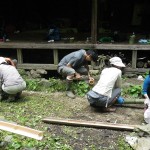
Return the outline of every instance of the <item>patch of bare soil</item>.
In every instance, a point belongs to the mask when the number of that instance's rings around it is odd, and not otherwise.
[[[71,99],[66,96],[65,93],[61,93],[57,92],[51,94],[50,97],[55,101],[61,102],[64,105],[61,113],[58,114],[57,112],[52,116],[46,116],[48,117],[52,117],[64,119],[70,119],[86,121],[94,121],[106,123],[120,124],[129,125],[141,125],[144,123],[143,116],[144,110],[141,108],[137,108],[139,107],[143,107],[143,104],[137,104],[132,107],[130,106],[132,105],[126,105],[126,107],[122,106],[116,106],[117,108],[115,112],[105,112],[107,113],[101,112],[98,108],[94,108],[90,106],[86,98],[87,97],[76,97],[75,99]],[[80,127],[70,126],[66,128],[66,126],[65,125],[47,124],[48,128],[48,132],[53,135],[56,135],[65,138],[69,145],[70,143],[74,149],[75,150],[82,150],[83,148],[87,148],[88,150],[92,150],[92,146],[95,145],[96,149],[105,150],[118,150],[118,146],[117,144],[119,137],[123,137],[126,135],[131,133],[131,131],[117,130],[106,129],[98,128]],[[137,79],[131,79],[124,81],[123,85],[124,84],[130,83],[137,84],[142,84],[142,81],[138,81]]]

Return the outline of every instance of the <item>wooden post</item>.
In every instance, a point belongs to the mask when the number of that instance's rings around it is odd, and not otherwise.
[[[92,43],[96,43],[97,41],[97,0],[92,0],[92,12],[91,25],[91,31]]]
[[[17,58],[18,64],[22,64],[23,62],[23,60],[22,49],[17,49]]]
[[[58,50],[56,49],[53,50],[54,63],[56,65],[58,65]]]
[[[135,69],[136,68],[137,58],[137,50],[133,50],[132,53],[132,68]]]

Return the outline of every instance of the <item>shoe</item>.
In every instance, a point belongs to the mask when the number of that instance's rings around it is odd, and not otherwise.
[[[22,92],[20,92],[16,94],[15,97],[16,100],[20,99]]]
[[[108,107],[110,108],[103,108],[103,110],[101,111],[106,112],[115,112],[116,110],[116,108],[112,107]]]
[[[0,95],[0,101],[4,100],[8,98],[8,94],[2,91],[2,93]]]
[[[66,94],[67,96],[73,99],[76,97],[73,93],[72,91],[67,91]]]
[[[8,96],[7,102],[12,102],[16,101],[15,95],[9,95],[9,98]]]

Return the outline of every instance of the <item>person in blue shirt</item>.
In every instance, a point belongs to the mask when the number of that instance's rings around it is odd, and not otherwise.
[[[144,96],[145,100],[145,101],[144,103],[147,107],[150,102],[150,70],[149,73],[146,77],[143,83],[142,95]]]

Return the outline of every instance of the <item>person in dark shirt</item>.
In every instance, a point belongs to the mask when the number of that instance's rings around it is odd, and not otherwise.
[[[93,80],[94,79],[90,76],[88,62],[92,61],[96,62],[98,58],[98,54],[93,50],[86,50],[82,49],[77,51],[76,51],[69,54],[62,58],[63,59],[59,62],[57,70],[59,74],[60,74],[64,77],[66,77],[67,89],[66,88],[67,92],[66,95],[71,98],[75,98],[75,96],[71,90],[70,91],[71,84],[74,79],[79,80],[82,78],[82,75],[88,75],[89,80]]]

